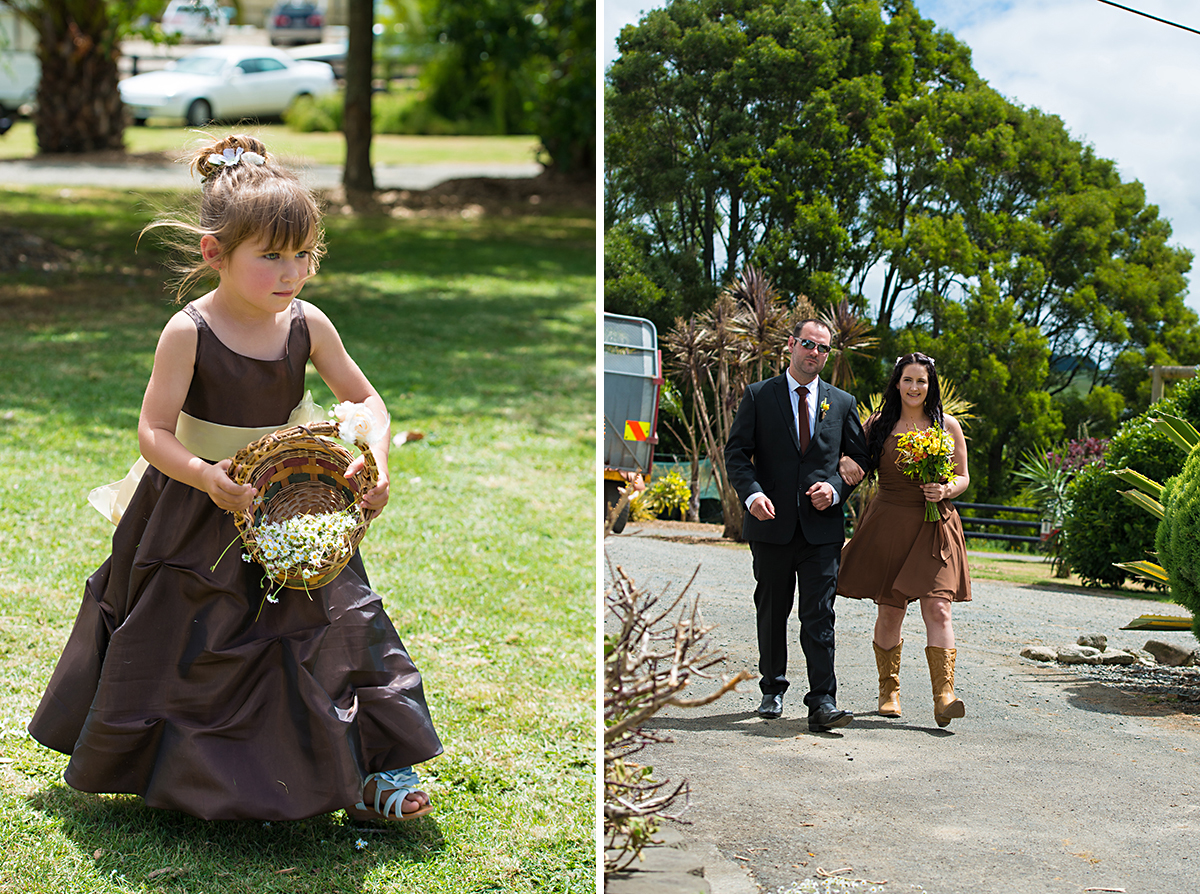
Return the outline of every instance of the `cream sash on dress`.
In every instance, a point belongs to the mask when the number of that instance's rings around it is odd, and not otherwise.
[[[264,436],[280,429],[324,420],[326,415],[323,409],[314,404],[310,390],[291,413],[285,424],[262,427],[237,427],[211,423],[180,411],[175,434],[181,444],[196,456],[212,462],[231,457],[240,449]],[[140,455],[127,475],[119,481],[95,488],[88,494],[88,502],[102,515],[114,524],[118,524],[149,464]]]

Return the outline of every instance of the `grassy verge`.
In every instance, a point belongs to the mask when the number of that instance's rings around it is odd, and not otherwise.
[[[1142,600],[1162,602],[1174,604],[1168,595],[1160,591],[1132,581],[1119,588],[1107,588],[1085,587],[1078,575],[1072,574],[1064,578],[1056,577],[1049,562],[1033,561],[1007,558],[1002,554],[974,554],[969,557],[969,561],[972,578],[1002,581],[1014,584],[1076,590],[1080,592],[1108,595],[1118,595]]]
[[[486,163],[522,163],[538,160],[539,139],[533,136],[433,136],[377,135],[372,139],[372,161],[377,164]],[[248,125],[245,130],[260,136],[269,148],[300,163],[342,165],[345,159],[345,140],[341,133],[299,133],[281,124]],[[196,142],[199,128],[164,126],[125,129],[125,146],[129,153],[167,152],[176,153]],[[19,120],[0,141],[0,160],[27,158],[36,155],[36,143],[32,122]],[[215,129],[222,134],[235,129],[227,124]]]
[[[392,450],[392,505],[372,527],[362,549],[372,579],[421,671],[446,755],[421,768],[438,809],[431,817],[374,832],[353,825],[340,813],[292,823],[207,822],[145,807],[137,797],[81,795],[60,781],[67,758],[43,748],[23,733],[73,623],[84,579],[107,555],[111,527],[83,502],[89,487],[122,476],[136,453],[134,424],[159,330],[174,310],[161,286],[160,255],[146,240],[135,256],[132,239],[150,213],[123,192],[81,189],[66,201],[53,191],[0,192],[1,224],[48,237],[76,254],[69,269],[8,273],[0,284],[0,461],[6,469],[0,494],[0,892],[191,892],[594,891],[594,488],[594,230],[591,220],[565,217],[494,221],[330,218],[329,258],[305,294],[337,323],[350,350],[385,398],[396,430],[420,430],[425,439]],[[315,375],[310,383],[319,402],[330,397]]]

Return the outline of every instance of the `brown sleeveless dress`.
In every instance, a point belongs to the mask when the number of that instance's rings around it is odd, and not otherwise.
[[[369,582],[359,554],[333,582],[311,592],[283,591],[277,604],[263,604],[263,569],[241,560],[236,544],[218,563],[218,556],[238,536],[231,515],[218,508],[206,494],[149,467],[114,534],[111,555],[88,580],[74,628],[28,730],[40,743],[72,756],[63,777],[80,791],[141,794],[149,806],[179,810],[206,819],[298,820],[359,802],[365,774],[419,764],[443,751],[426,706],[421,678]],[[286,357],[268,362],[239,355],[222,344],[192,304],[184,308],[198,328],[195,372],[183,411],[203,420],[234,426],[282,425],[303,395],[310,340],[301,304],[294,301]]]
[[[971,588],[964,535],[960,517],[948,499],[938,504],[939,522],[925,522],[924,515],[926,502],[919,484],[902,473],[896,464],[896,436],[892,435],[885,443],[878,472],[879,488],[842,551],[836,592],[844,596],[865,599],[900,608],[924,596],[940,597],[956,602],[971,601]]]

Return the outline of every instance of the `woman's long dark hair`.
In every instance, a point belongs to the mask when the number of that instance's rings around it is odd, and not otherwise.
[[[918,351],[898,357],[882,398],[882,407],[872,415],[868,422],[868,453],[871,476],[877,472],[885,443],[900,419],[902,406],[898,385],[904,370],[907,366],[915,364],[923,366],[927,372],[929,383],[923,410],[934,425],[942,426],[944,419],[940,390],[934,359]]]

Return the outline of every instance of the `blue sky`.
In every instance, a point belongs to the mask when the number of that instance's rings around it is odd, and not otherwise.
[[[971,47],[975,70],[1010,100],[1060,116],[1074,137],[1092,145],[1097,153],[1116,162],[1124,179],[1142,181],[1149,199],[1173,225],[1174,242],[1194,252],[1190,306],[1200,311],[1200,36],[1091,0],[916,0],[919,11]],[[616,56],[615,39],[623,25],[637,22],[642,11],[666,4],[649,0],[603,0],[603,58],[606,68]],[[1200,30],[1200,3],[1195,0],[1118,0],[1121,4]]]

